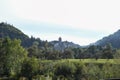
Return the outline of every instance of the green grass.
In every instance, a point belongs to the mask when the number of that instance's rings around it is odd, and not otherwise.
[[[82,60],[78,59],[69,59],[69,61],[73,62],[77,62],[90,63],[106,63],[106,62],[110,63],[114,63],[114,60],[112,59],[108,59],[110,60],[106,59],[97,59],[99,60],[93,59],[80,59]]]
[[[50,62],[57,62],[55,63],[60,62],[65,62],[66,61],[71,62],[75,62],[88,63],[99,63],[103,64],[107,63],[116,64],[117,63],[118,64],[120,60],[120,59],[96,59],[98,60],[94,59],[63,59],[59,60],[41,60],[41,62],[49,63]]]
[[[120,63],[119,63],[120,59],[97,59],[99,60],[93,59],[66,59],[71,62],[76,62],[89,63],[99,63],[103,64],[108,63],[113,64],[120,64]],[[67,61],[65,60],[63,59],[63,61]]]

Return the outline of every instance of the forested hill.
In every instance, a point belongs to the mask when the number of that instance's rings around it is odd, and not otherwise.
[[[29,38],[28,36],[18,29],[16,28],[12,25],[2,22],[1,24],[0,22],[0,38],[3,38],[8,37],[12,39],[16,39],[14,38],[22,40],[21,41],[21,45],[24,47],[30,47],[33,43],[34,42],[36,41],[41,42],[41,40],[40,39],[36,39],[33,37]]]
[[[16,28],[12,25],[2,22],[1,24],[0,22],[0,38],[3,38],[8,37],[12,39],[16,39],[14,38],[22,40],[21,41],[22,46],[24,47],[28,47],[32,46],[34,42],[36,42],[40,45],[37,46],[42,47],[44,47],[47,42],[47,45],[53,47],[55,49],[60,50],[56,48],[61,47],[62,47],[62,50],[66,48],[67,47],[71,47],[76,48],[74,47],[78,47],[80,46],[71,42],[65,41],[67,42],[63,42],[62,40],[62,44],[58,45],[56,45],[60,43],[59,42],[58,40],[56,44],[54,41],[50,42],[45,41],[41,40],[40,39],[40,38],[29,37],[20,30]]]
[[[116,48],[120,48],[120,30],[118,30],[118,31],[108,36],[103,38],[103,39],[97,41],[95,44],[96,45],[104,46],[108,43],[109,43],[113,46],[112,47]]]
[[[3,23],[0,23],[0,37],[4,37],[3,38],[7,36],[8,36],[13,39],[14,38],[29,38],[29,37],[19,30],[13,26],[9,24],[5,23],[1,22]]]

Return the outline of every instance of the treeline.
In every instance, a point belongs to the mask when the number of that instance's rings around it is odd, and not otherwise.
[[[91,45],[91,46],[83,48],[73,48],[69,47],[64,49],[63,51],[57,50],[55,50],[52,46],[48,46],[48,42],[46,42],[44,47],[40,47],[37,45],[40,45],[36,42],[34,42],[34,43],[31,47],[27,48],[28,52],[28,56],[31,57],[35,57],[41,59],[55,60],[62,59],[84,59],[88,58],[95,59],[113,59],[114,56],[117,50],[113,48],[112,47],[109,43],[105,46],[104,47]]]
[[[25,80],[33,80],[33,78],[36,78],[37,79],[42,77],[43,76],[52,80],[59,80],[57,79],[64,80],[83,80],[81,79],[90,80],[96,80],[110,78],[119,78],[120,76],[120,65],[117,59],[119,59],[120,57],[120,51],[118,50],[113,49],[110,45],[111,44],[106,45],[105,47],[91,46],[87,48],[69,48],[64,50],[63,52],[54,50],[54,49],[49,46],[48,47],[47,41],[44,47],[38,47],[38,42],[34,42],[34,43],[31,47],[27,48],[23,48],[21,45],[21,41],[16,39],[12,40],[9,38],[1,38],[0,41],[0,77],[3,78],[8,78],[8,80],[19,80],[25,78],[27,79]],[[116,61],[112,64],[108,62],[104,63],[106,64],[96,63],[84,63],[80,60],[79,62],[71,62],[68,60],[67,59],[75,59],[94,58],[104,58],[108,59],[112,58],[114,57]],[[60,60],[62,59],[66,59],[65,61]],[[98,53],[99,55],[99,56],[97,55]]]

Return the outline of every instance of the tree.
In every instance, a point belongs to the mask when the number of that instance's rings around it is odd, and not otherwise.
[[[86,70],[86,74],[88,78],[88,80],[99,80],[101,76],[101,71],[98,65],[91,63],[90,62],[87,66]]]
[[[111,59],[113,58],[113,49],[110,43],[108,43],[105,47],[103,51],[102,58]]]
[[[64,62],[62,63],[58,63],[55,70],[54,75],[58,77],[61,76],[63,76],[63,78],[67,78],[67,80],[75,80],[73,78],[75,77],[73,76],[75,72],[76,68],[74,64],[69,62]]]
[[[92,45],[90,47],[89,45],[88,51],[93,54],[97,53],[96,52],[96,46]]]
[[[58,51],[51,51],[53,52],[48,52],[48,54],[46,54],[47,58],[47,59],[54,60],[60,59],[60,52]]]
[[[29,48],[28,49],[28,56],[30,57],[34,57],[32,56],[37,57],[39,56],[37,56],[39,53],[39,48],[38,47],[39,43],[36,41],[32,43],[34,44]]]
[[[71,50],[73,50],[75,54],[74,55],[76,59],[82,59],[83,57],[83,49],[81,48],[74,48]]]
[[[63,56],[62,54],[63,58],[67,59],[71,59],[74,58],[74,53],[71,49],[67,49],[63,52]]]
[[[21,74],[21,76],[28,78],[30,80],[32,80],[32,77],[36,75],[37,75],[37,71],[39,70],[39,64],[37,59],[33,57],[31,58],[29,58],[25,59],[22,65]]]
[[[21,65],[23,61],[27,56],[27,51],[22,47],[20,43],[21,41],[16,39],[12,40],[9,38],[4,38],[6,39],[1,39],[0,42],[0,69],[1,75],[6,75],[10,76],[11,75],[15,75],[20,72],[21,66]]]
[[[81,63],[74,63],[76,68],[74,75],[74,79],[75,78],[74,80],[80,80],[81,80],[81,79],[83,76],[83,69],[84,65]]]

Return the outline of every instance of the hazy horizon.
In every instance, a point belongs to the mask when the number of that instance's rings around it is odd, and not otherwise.
[[[120,4],[119,6],[120,1],[118,0],[101,0],[99,1],[93,0],[49,0],[0,0],[1,5],[0,6],[0,22],[6,22],[13,25],[22,31],[26,34],[30,36],[32,35],[33,36],[38,37],[42,40],[46,40],[50,41],[52,40],[56,40],[60,37],[62,37],[63,41],[68,41],[73,42],[80,45],[87,45],[96,41],[108,35],[113,33],[119,29],[120,21],[120,10],[119,12]]]

